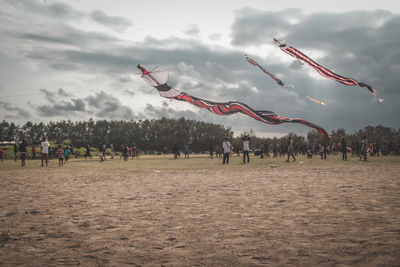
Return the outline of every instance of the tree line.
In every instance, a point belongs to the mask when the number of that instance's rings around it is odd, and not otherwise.
[[[117,151],[121,145],[136,145],[143,153],[153,153],[170,151],[173,145],[177,145],[182,149],[185,144],[189,144],[191,151],[196,153],[208,151],[210,147],[220,146],[226,137],[230,139],[235,150],[241,150],[242,146],[241,136],[249,135],[251,139],[250,143],[252,149],[256,149],[262,144],[269,144],[271,149],[274,144],[279,144],[282,149],[286,149],[289,135],[293,138],[296,149],[300,152],[311,146],[321,144],[330,145],[341,142],[342,138],[346,139],[347,146],[354,147],[365,135],[369,141],[378,143],[390,153],[399,153],[400,147],[400,131],[380,125],[376,126],[367,126],[353,133],[347,134],[345,130],[340,128],[331,132],[331,140],[314,130],[310,130],[305,137],[291,133],[279,138],[265,138],[257,137],[252,130],[248,132],[243,132],[240,136],[234,137],[230,127],[212,123],[181,118],[177,119],[161,118],[163,119],[118,121],[99,120],[75,121],[65,120],[56,122],[42,123],[27,122],[22,126],[3,120],[0,124],[0,141],[20,141],[24,139],[30,144],[39,144],[42,136],[46,136],[48,140],[56,144],[68,143],[75,147],[84,147],[88,145],[95,148],[104,142],[108,147],[111,143]]]

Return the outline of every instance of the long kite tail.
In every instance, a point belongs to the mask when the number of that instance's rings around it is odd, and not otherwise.
[[[297,49],[282,43],[276,39],[273,39],[283,51],[293,57],[306,63],[312,67],[316,70],[323,76],[327,78],[332,79],[338,82],[343,84],[353,86],[351,85],[356,85],[367,88],[371,93],[375,95],[376,98],[379,103],[383,102],[383,99],[378,97],[377,93],[370,85],[360,82],[359,82],[352,78],[347,78],[335,73],[332,71],[322,66]]]
[[[274,75],[268,71],[251,58],[249,56],[245,55],[247,62],[251,63],[250,64],[259,68],[265,73],[271,77],[274,80],[281,86],[288,88],[293,88],[293,85],[287,85]]]
[[[289,118],[278,116],[274,112],[270,111],[257,111],[253,109],[247,105],[241,102],[235,101],[231,101],[222,103],[218,102],[214,102],[202,99],[189,95],[182,91],[180,94],[173,97],[168,97],[168,98],[187,102],[194,105],[198,107],[205,108],[211,112],[216,114],[225,116],[237,113],[241,113],[249,116],[263,123],[276,125],[284,123],[299,123],[304,125],[316,129],[320,133],[330,138],[331,138],[329,134],[321,127],[305,120],[297,118]]]

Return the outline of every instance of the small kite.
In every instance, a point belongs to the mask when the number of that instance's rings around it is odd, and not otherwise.
[[[308,96],[307,97],[308,99],[312,101],[325,106],[327,104],[323,103],[325,102],[319,101]]]
[[[225,116],[237,113],[242,113],[264,123],[276,125],[284,123],[299,123],[315,129],[322,134],[330,138],[330,135],[322,128],[305,120],[297,118],[288,118],[279,116],[271,111],[256,111],[244,103],[236,101],[232,101],[221,103],[209,101],[192,96],[173,88],[167,84],[168,76],[168,71],[158,71],[150,72],[138,64],[137,68],[142,72],[141,78],[144,79],[147,84],[157,89],[160,95],[163,97],[187,102],[198,107],[205,108],[211,112],[216,114]]]
[[[327,78],[335,80],[340,83],[351,86],[356,85],[367,88],[371,93],[375,95],[376,98],[379,103],[383,102],[383,99],[379,98],[377,93],[370,85],[363,83],[359,82],[352,78],[347,78],[337,74],[326,68],[320,65],[304,54],[298,50],[274,38],[274,42],[278,45],[281,50],[295,58],[302,61],[306,63],[312,67],[316,70],[323,76]]]
[[[263,67],[256,62],[251,58],[249,56],[245,55],[247,61],[252,65],[258,67],[265,73],[268,75],[280,85],[287,88],[292,88],[295,86],[291,85],[287,85],[281,81],[281,80],[271,73],[269,72]]]

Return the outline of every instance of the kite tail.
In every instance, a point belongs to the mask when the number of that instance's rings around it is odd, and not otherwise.
[[[268,124],[276,125],[284,123],[298,123],[316,129],[320,133],[330,138],[330,136],[323,128],[305,120],[296,118],[294,119],[277,116],[274,112],[270,111],[257,111],[253,109],[244,103],[236,101],[222,102],[224,103],[210,101],[191,96],[183,92],[178,95],[173,97],[168,97],[168,98],[187,102],[198,107],[204,108],[215,114],[220,115],[226,116],[231,115],[237,113],[241,113],[251,117],[261,122]]]
[[[288,85],[284,83],[284,82],[268,71],[263,67],[256,62],[251,58],[249,56],[245,55],[247,62],[251,63],[250,64],[259,68],[265,73],[271,77],[276,83],[283,87],[288,88],[293,88],[294,86],[290,84]]]
[[[379,103],[383,102],[384,100],[383,98],[379,98],[377,92],[370,86],[366,84],[362,83],[358,83],[359,86],[361,87],[365,87],[373,94],[374,94],[376,98]]]
[[[383,99],[379,98],[376,91],[370,86],[364,83],[360,83],[352,78],[347,78],[335,73],[332,71],[322,66],[297,49],[287,45],[288,44],[282,44],[279,40],[274,39],[275,43],[277,43],[281,50],[300,61],[305,62],[313,68],[319,73],[326,78],[331,79],[343,84],[351,86],[353,85],[357,85],[360,87],[364,87],[368,89],[371,93],[375,95],[376,98],[379,103],[383,102]]]

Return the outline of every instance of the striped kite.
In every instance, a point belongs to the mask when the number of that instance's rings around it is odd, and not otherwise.
[[[359,82],[352,78],[347,78],[337,74],[326,68],[320,65],[304,54],[300,51],[276,39],[273,41],[278,45],[281,50],[295,58],[302,61],[306,63],[312,67],[316,70],[323,76],[327,78],[335,80],[340,83],[351,86],[356,85],[367,88],[371,93],[375,95],[376,98],[379,103],[383,102],[383,99],[379,98],[377,93],[370,85],[363,83]]]
[[[251,58],[249,56],[245,55],[247,61],[252,65],[258,67],[265,73],[268,75],[280,85],[287,88],[293,88],[293,85],[287,85],[281,81],[281,80],[271,73],[269,72],[263,67],[256,62]]]
[[[137,68],[142,72],[141,78],[149,85],[157,89],[160,95],[163,97],[187,102],[198,107],[205,108],[211,112],[216,114],[225,116],[237,113],[242,113],[264,123],[276,125],[284,123],[299,123],[315,129],[322,134],[330,138],[330,135],[322,128],[305,120],[297,118],[288,118],[279,116],[271,111],[256,111],[244,103],[236,101],[231,101],[222,103],[209,101],[192,96],[186,93],[173,88],[167,84],[168,76],[168,71],[156,71],[150,72],[138,64]]]

